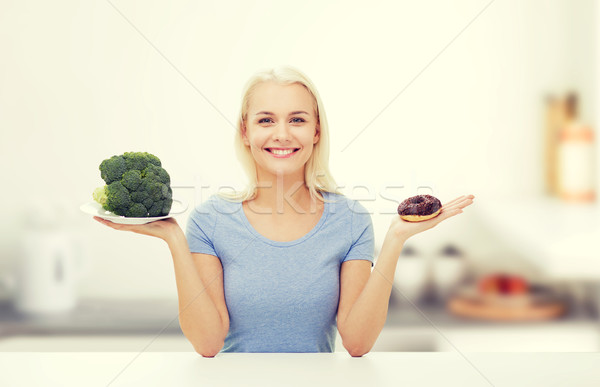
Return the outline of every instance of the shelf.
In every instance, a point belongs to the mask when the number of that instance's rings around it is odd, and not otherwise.
[[[539,199],[525,199],[517,201],[479,200],[476,207],[483,220],[502,241],[514,247],[549,277],[557,279],[573,279],[600,280],[600,211],[597,204],[571,204],[548,198]]]

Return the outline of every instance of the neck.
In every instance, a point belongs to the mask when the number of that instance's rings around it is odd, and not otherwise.
[[[253,200],[253,206],[259,207],[262,211],[274,215],[314,213],[317,211],[316,204],[311,198],[309,190],[305,183],[303,172],[302,174],[288,175],[279,174],[275,175],[261,176],[258,180],[257,194]]]

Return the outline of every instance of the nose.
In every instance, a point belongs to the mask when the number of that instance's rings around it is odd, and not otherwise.
[[[274,130],[273,137],[275,140],[279,140],[281,142],[285,142],[290,140],[291,139],[291,135],[289,125],[285,123],[280,123],[276,125],[275,124]]]

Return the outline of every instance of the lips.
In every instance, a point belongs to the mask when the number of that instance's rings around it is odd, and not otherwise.
[[[301,148],[265,148],[265,150],[269,151],[270,153],[272,149],[275,150],[281,150],[285,151],[290,150],[297,151]]]
[[[300,148],[265,148],[267,152],[269,152],[273,158],[278,159],[285,159],[292,158],[298,152]],[[271,151],[272,149],[275,150],[279,149],[284,150],[288,151],[284,153],[279,153],[276,151]]]

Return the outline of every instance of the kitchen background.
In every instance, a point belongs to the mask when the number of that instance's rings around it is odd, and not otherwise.
[[[598,143],[592,136],[600,123],[598,107],[600,42],[600,8],[596,1],[539,0],[381,1],[305,1],[301,5],[275,1],[177,2],[119,1],[4,1],[0,5],[0,114],[4,220],[0,226],[0,351],[88,351],[193,350],[178,329],[177,296],[170,254],[163,241],[105,228],[78,209],[102,183],[97,166],[105,158],[128,151],[147,151],[158,155],[171,176],[175,197],[188,202],[189,211],[175,217],[184,228],[191,209],[222,187],[242,188],[245,178],[233,151],[233,128],[244,82],[255,70],[287,63],[301,69],[315,82],[323,99],[330,124],[332,172],[342,191],[370,210],[379,247],[399,201],[418,193],[433,193],[443,201],[472,192],[477,200],[464,214],[410,240],[400,258],[387,324],[373,351],[598,351],[600,347],[600,231],[598,205],[592,195],[599,190]],[[577,116],[567,115],[576,98]]]

